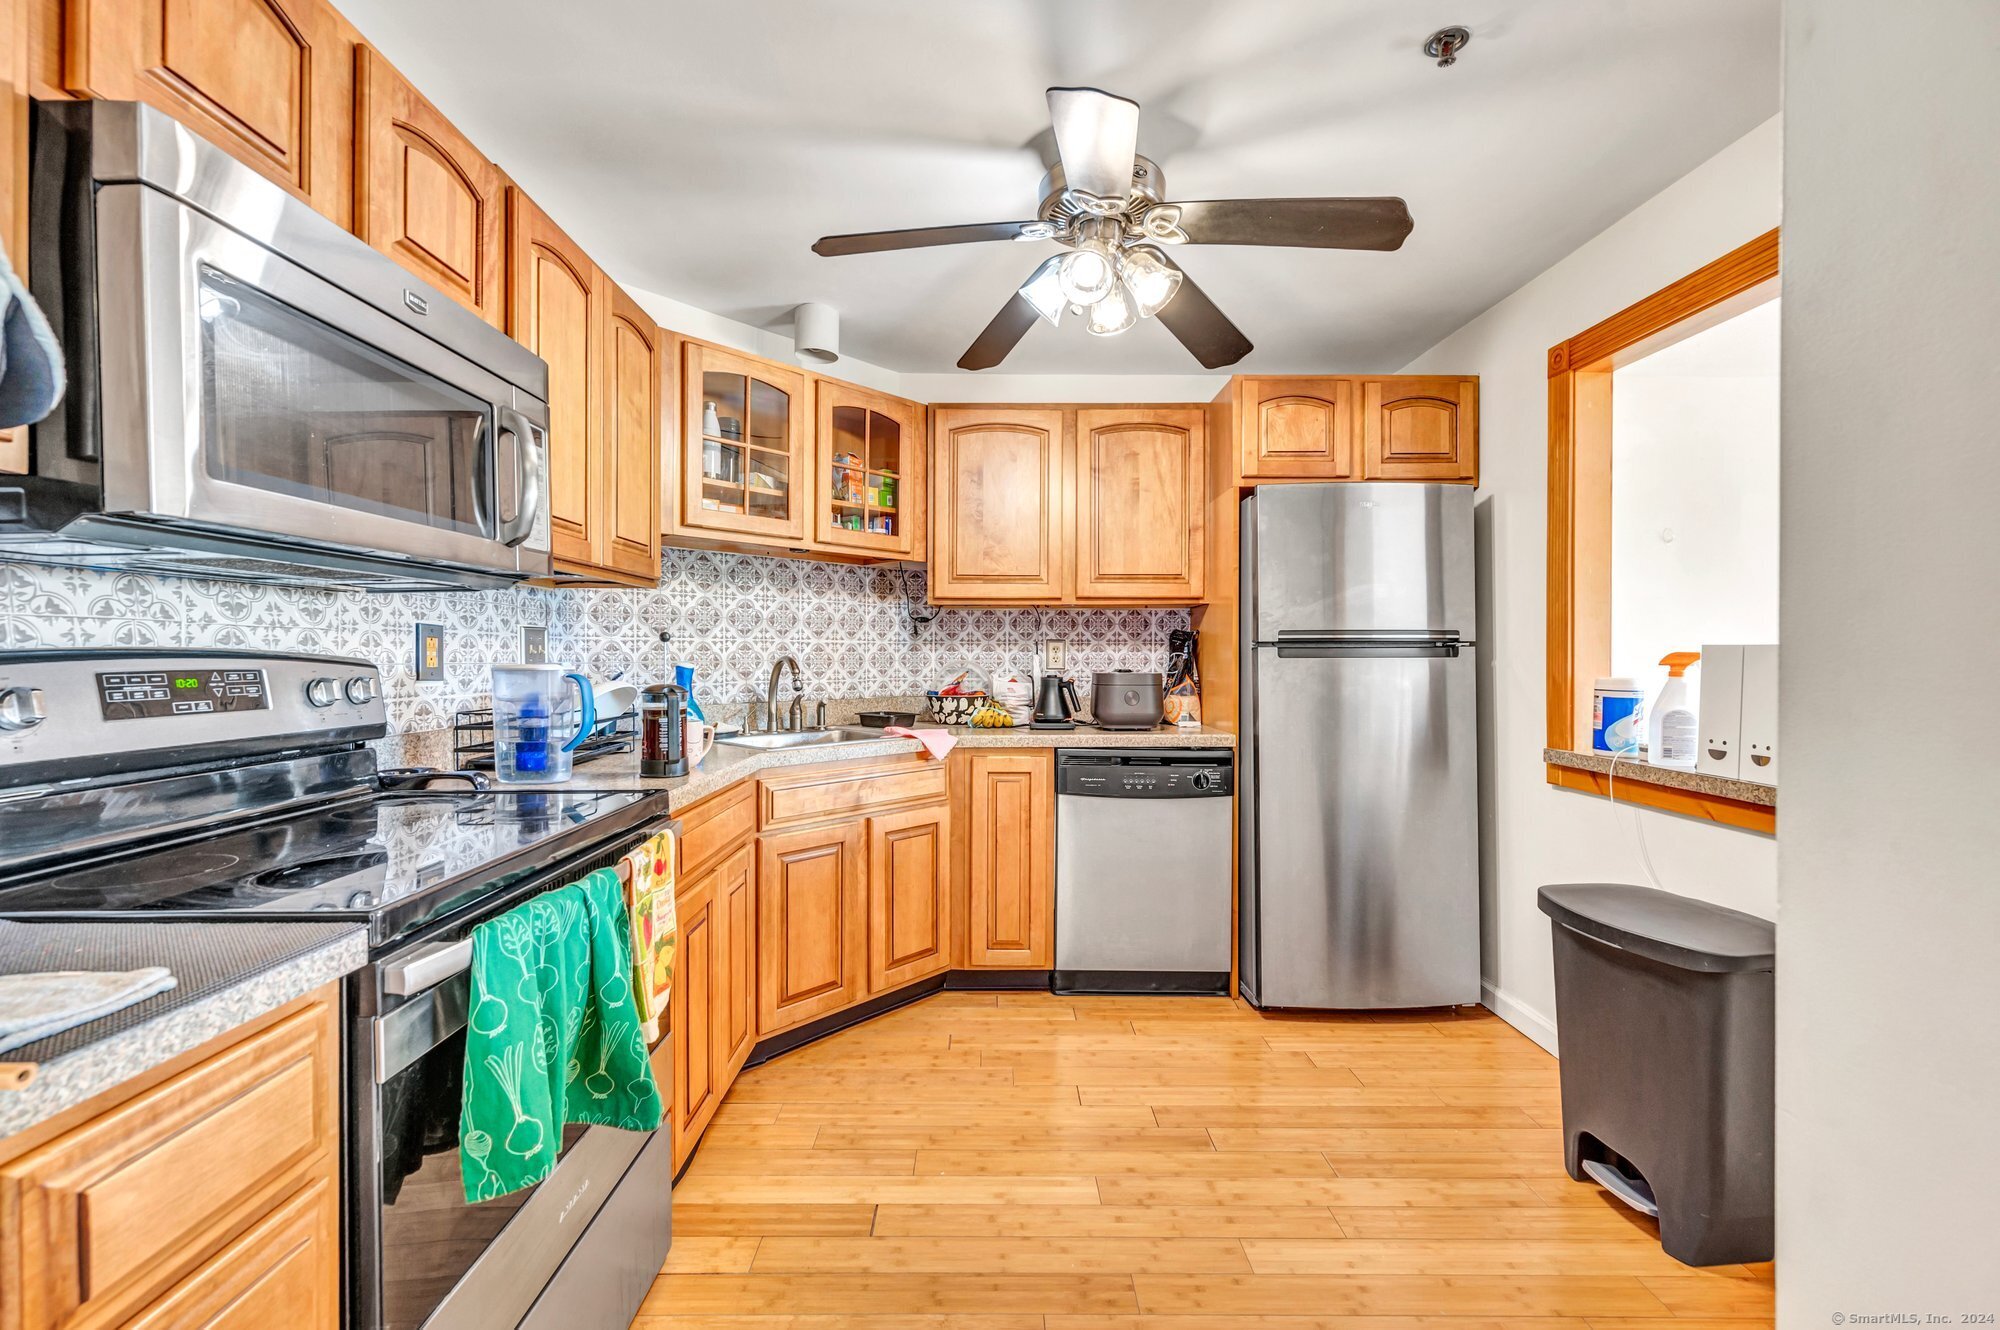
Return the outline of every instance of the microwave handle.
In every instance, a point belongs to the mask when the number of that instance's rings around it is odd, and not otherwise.
[[[499,433],[514,438],[512,454],[516,477],[517,509],[511,517],[502,516],[495,534],[508,547],[518,546],[532,534],[544,501],[542,480],[543,468],[534,463],[539,451],[535,442],[535,427],[525,414],[514,408],[502,406],[498,413],[500,422]]]

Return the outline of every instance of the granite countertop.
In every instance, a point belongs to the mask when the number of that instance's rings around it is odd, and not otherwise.
[[[366,926],[358,923],[213,921],[177,923],[0,921],[0,973],[19,974],[67,970],[127,970],[156,965],[168,967],[179,981],[176,987],[93,1021],[0,1054],[0,1062],[33,1065],[34,1076],[25,1086],[0,1090],[0,1138],[19,1132],[366,964]]]
[[[778,768],[904,755],[924,751],[917,740],[885,737],[879,740],[763,751],[716,744],[693,771],[685,777],[657,778],[639,776],[636,752],[606,756],[578,766],[564,788],[588,790],[665,790],[678,808],[721,791],[761,771]],[[1081,727],[1073,731],[1050,731],[1016,727],[1009,729],[974,729],[956,726],[947,729],[961,747],[985,749],[1123,748],[1140,747],[1179,748],[1236,746],[1236,734],[1208,727],[1186,730],[1170,727],[1138,732],[1105,731]],[[446,752],[430,764],[449,766],[448,734]],[[519,790],[539,788],[528,784],[510,784],[496,788]]]
[[[1544,748],[1545,762],[1575,770],[1612,775],[1615,780],[1631,780],[1773,808],[1777,803],[1775,786],[1674,768],[1652,766],[1642,759],[1616,758],[1616,769],[1613,773],[1614,758],[1611,754]]]

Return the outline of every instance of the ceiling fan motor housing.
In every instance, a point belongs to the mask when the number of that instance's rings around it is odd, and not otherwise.
[[[1073,244],[1077,238],[1076,227],[1081,220],[1090,216],[1118,216],[1125,219],[1126,230],[1135,236],[1140,233],[1135,219],[1165,199],[1164,173],[1157,164],[1142,156],[1135,156],[1131,185],[1123,200],[1105,200],[1098,208],[1086,207],[1083,200],[1089,197],[1068,189],[1061,164],[1053,165],[1043,178],[1037,216],[1054,228],[1049,237],[1065,244]]]

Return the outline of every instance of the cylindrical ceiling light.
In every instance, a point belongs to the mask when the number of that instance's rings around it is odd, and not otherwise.
[[[823,364],[833,363],[839,359],[839,315],[836,309],[826,304],[809,302],[797,307],[794,314],[796,350],[799,356]]]

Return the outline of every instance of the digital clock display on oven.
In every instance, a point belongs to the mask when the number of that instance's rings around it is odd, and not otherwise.
[[[96,682],[102,713],[107,720],[190,715],[265,709],[270,705],[264,672],[258,669],[223,669],[163,672],[97,673]]]

